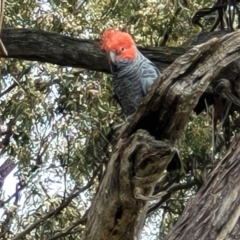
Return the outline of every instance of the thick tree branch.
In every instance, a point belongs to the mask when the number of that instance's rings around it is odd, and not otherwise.
[[[70,66],[110,73],[109,65],[106,57],[99,47],[98,40],[91,40],[77,39],[50,32],[40,30],[28,29],[3,29],[1,38],[8,52],[8,58],[15,58],[34,61],[46,62],[56,64],[63,66]],[[182,47],[174,48],[176,47],[163,47],[158,49],[154,48],[140,48],[144,55],[157,64],[162,70],[168,66],[178,57],[186,52],[186,49]],[[7,57],[2,53],[0,53],[0,57]]]
[[[64,36],[54,33],[44,31],[40,30],[26,29],[2,29],[2,39],[5,46],[8,52],[8,57],[34,61],[47,62],[63,66],[67,66],[80,67],[88,69],[97,70],[108,71],[108,66],[107,61],[102,61],[105,57],[103,53],[99,49],[97,41],[75,39],[70,37]],[[1,58],[5,55],[0,54]],[[101,64],[104,62],[106,64]]]
[[[0,53],[0,57],[15,58],[26,60],[35,61],[46,62],[60,65],[61,66],[70,66],[110,73],[109,65],[105,54],[100,50],[98,40],[77,39],[61,35],[60,34],[33,29],[2,29],[1,38],[8,52],[8,56],[6,56],[2,53]],[[218,31],[220,32],[207,33],[203,33],[195,37],[183,47],[173,47],[147,48],[139,47],[140,51],[148,58],[152,61],[162,70],[169,66],[176,58],[186,53],[186,52],[191,44],[198,44],[206,41],[213,37],[218,37],[227,33],[227,31]]]

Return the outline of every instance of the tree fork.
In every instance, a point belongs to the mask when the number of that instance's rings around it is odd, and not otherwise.
[[[144,219],[145,213],[142,209],[146,209],[147,205],[146,201],[142,200],[143,196],[151,196],[154,184],[159,180],[159,175],[162,175],[175,151],[170,144],[161,141],[157,141],[144,130],[139,130],[129,139],[120,139],[114,149],[111,160],[108,166],[107,173],[104,178],[96,196],[90,212],[88,215],[88,220],[89,228],[87,228],[85,236],[83,239],[109,239],[131,239],[137,232],[135,228],[136,221],[140,225],[142,225],[141,219]],[[103,226],[104,223],[104,227],[100,232],[98,227]],[[162,162],[158,160],[162,158]]]
[[[160,179],[164,173],[164,169],[173,157],[175,143],[181,136],[189,120],[189,117],[199,98],[206,89],[211,80],[219,73],[221,69],[240,57],[240,31],[226,35],[220,39],[214,39],[204,44],[196,46],[175,61],[170,67],[166,69],[161,78],[153,84],[152,88],[146,96],[138,110],[121,129],[117,142],[115,146],[105,175],[101,183],[100,189],[93,201],[90,209],[86,226],[85,234],[83,239],[94,240],[112,239],[116,240],[125,239],[137,239],[139,231],[145,218],[147,201],[139,200],[139,196],[150,199],[153,197],[152,192],[158,179]],[[156,142],[152,145],[154,150],[148,144],[155,140]],[[139,139],[142,140],[139,146]],[[153,151],[152,156],[149,151]]]

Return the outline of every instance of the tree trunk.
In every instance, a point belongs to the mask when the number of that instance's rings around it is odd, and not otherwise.
[[[236,239],[240,239],[240,188],[239,190],[240,182],[240,134],[235,141],[230,147],[224,158],[221,161],[215,169],[209,176],[207,181],[197,194],[188,204],[182,215],[170,233],[164,240],[182,240],[191,239],[206,240],[216,239],[221,240]]]
[[[84,237],[83,240],[102,240],[106,239],[117,240],[138,239],[140,230],[144,221],[148,201],[156,198],[152,194],[156,184],[163,175],[166,168],[171,159],[176,156],[175,142],[180,138],[183,131],[188,122],[191,113],[201,95],[205,90],[210,82],[220,71],[224,67],[240,57],[240,32],[236,32],[225,36],[219,40],[215,39],[206,43],[193,48],[186,54],[177,59],[170,67],[165,70],[161,78],[155,83],[138,110],[121,129],[117,142],[115,146],[105,175],[101,183],[98,193],[92,203],[89,213]]]

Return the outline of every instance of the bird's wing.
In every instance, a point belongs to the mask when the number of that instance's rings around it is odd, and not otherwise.
[[[160,72],[158,68],[151,62],[147,59],[142,62],[142,66],[140,66],[141,72],[142,70],[141,77],[141,81],[142,89],[144,93],[145,94],[146,94],[155,80],[160,76]]]

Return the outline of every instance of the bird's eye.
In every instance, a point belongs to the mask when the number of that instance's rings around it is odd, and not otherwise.
[[[121,51],[124,51],[124,48],[122,46]]]

